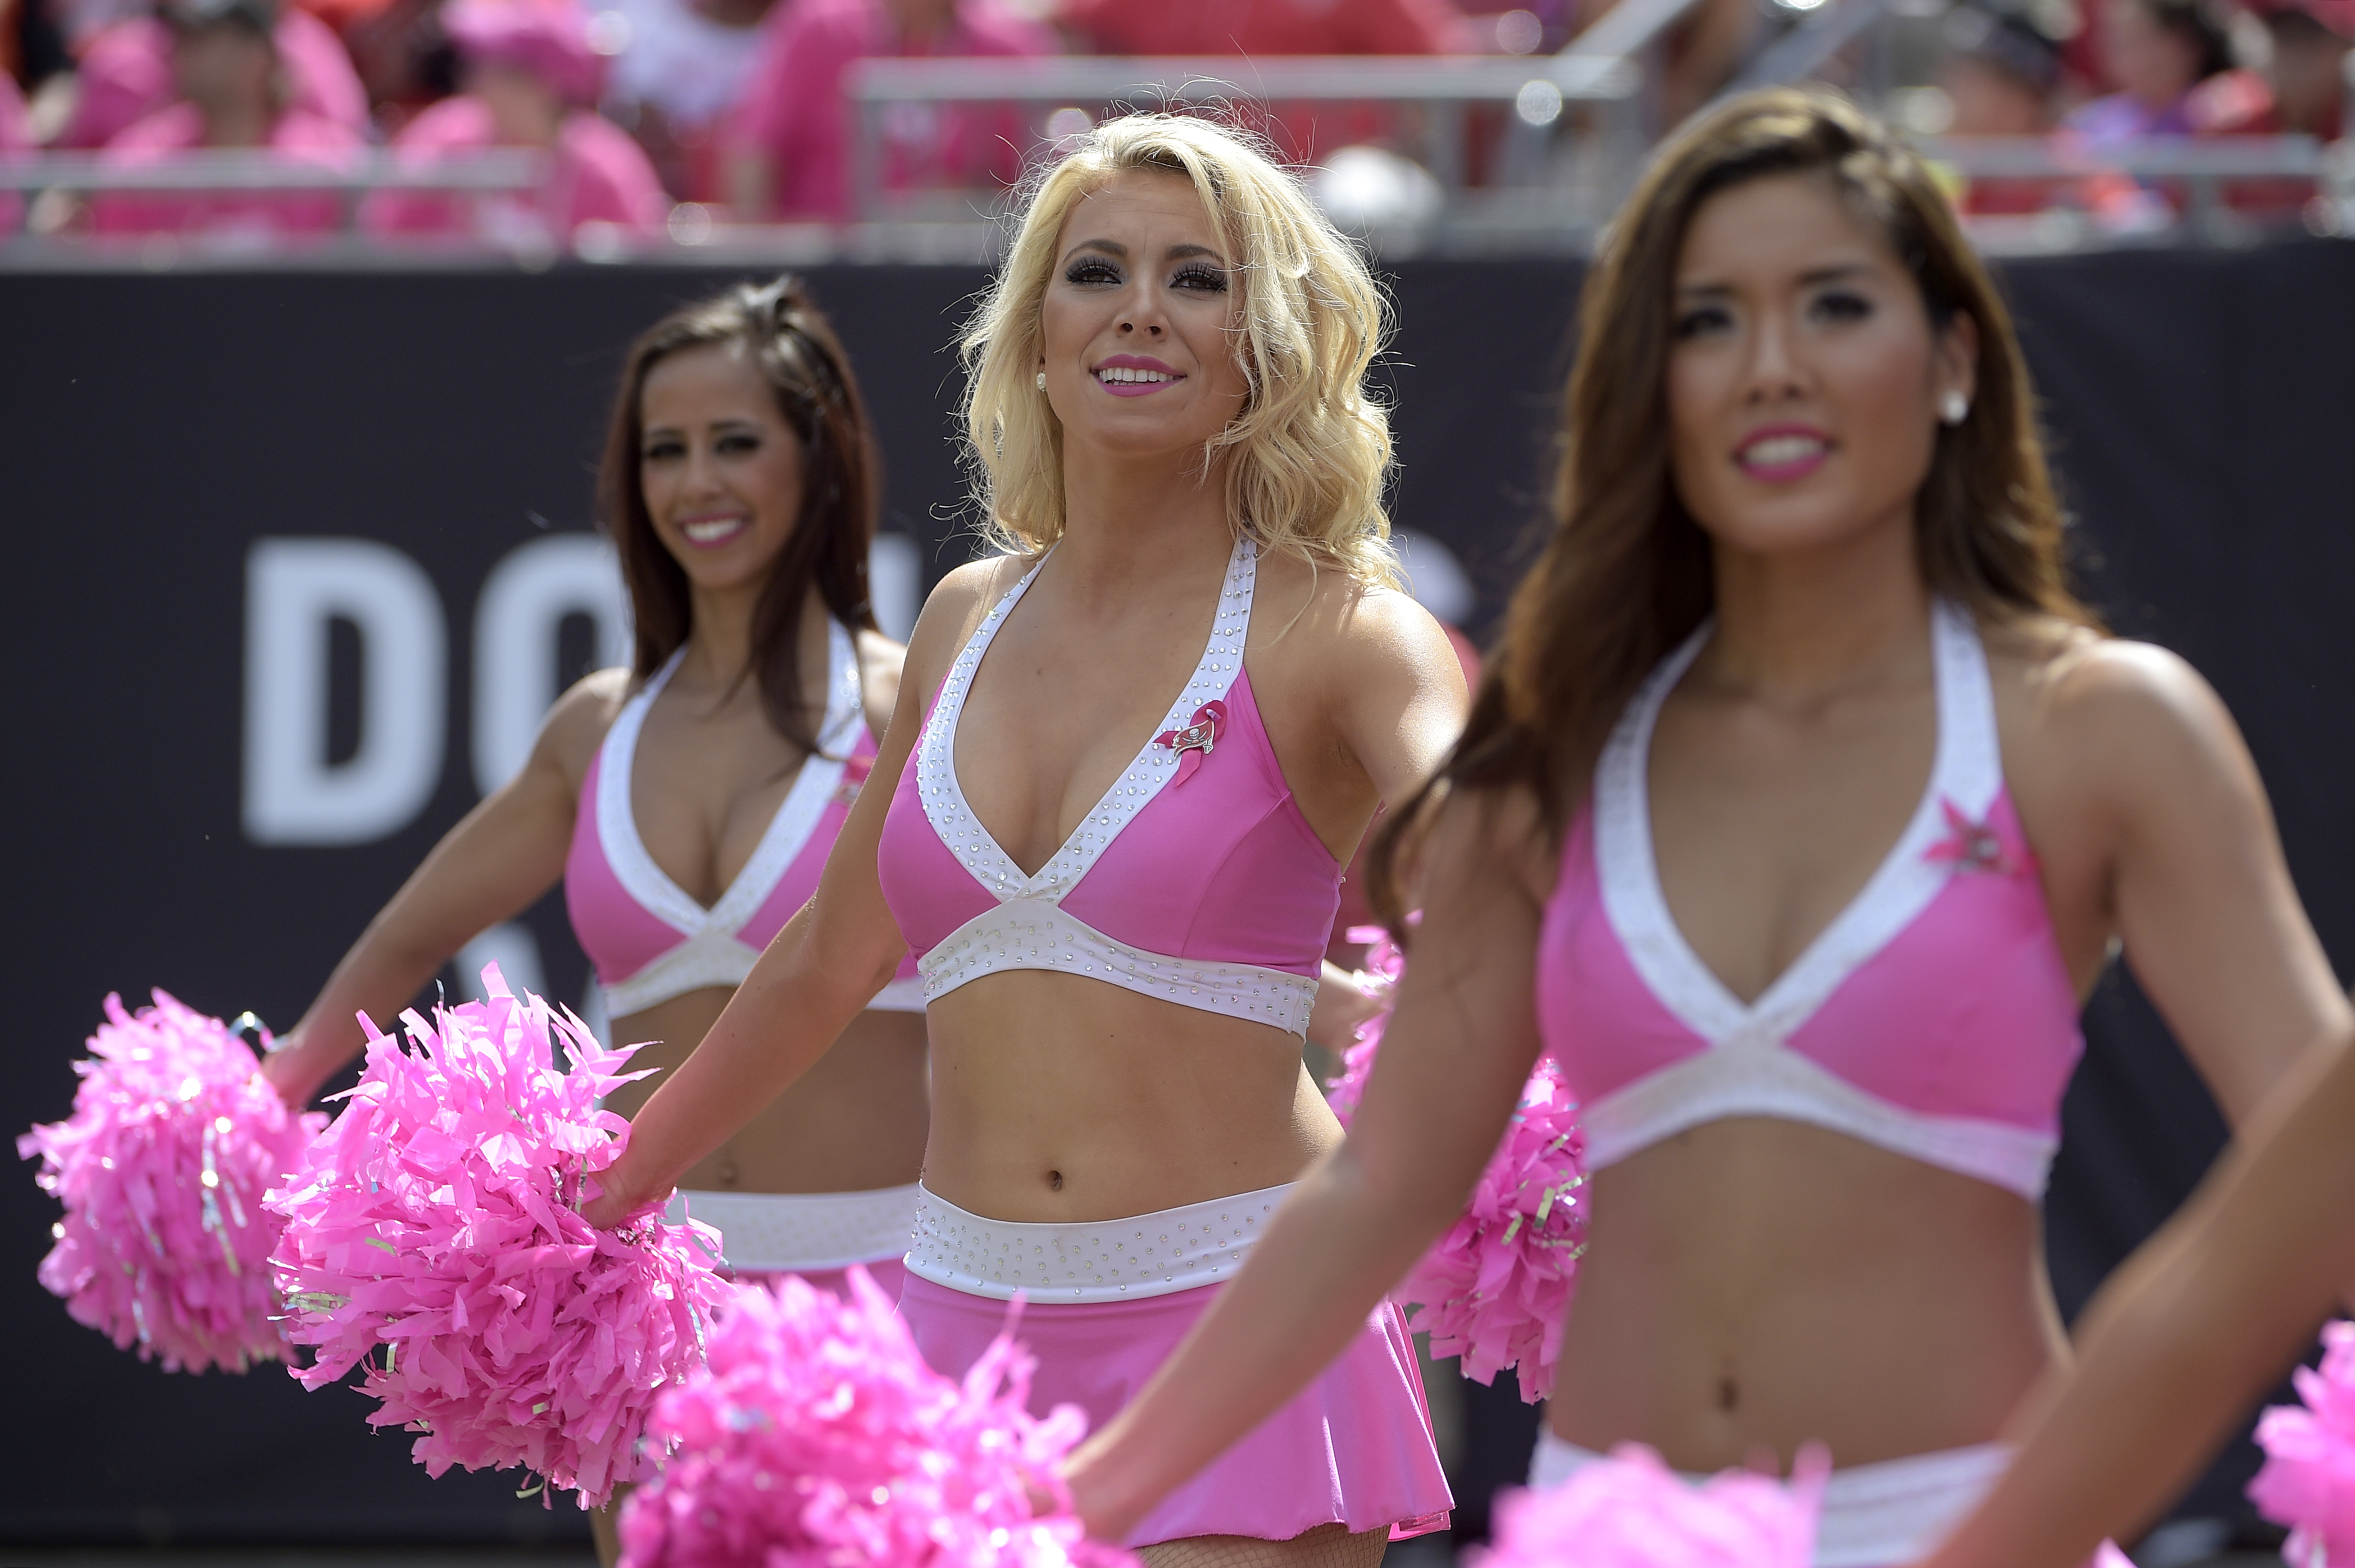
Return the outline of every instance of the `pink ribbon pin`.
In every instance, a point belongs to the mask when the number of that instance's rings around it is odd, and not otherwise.
[[[1182,785],[1199,767],[1204,758],[1212,752],[1228,721],[1228,709],[1222,700],[1213,700],[1198,707],[1185,728],[1163,732],[1155,738],[1154,744],[1169,747],[1178,757],[1178,768],[1172,786]]]
[[[1926,850],[1924,858],[1931,862],[1950,865],[1956,870],[2010,876],[2022,869],[2021,859],[2011,852],[1991,823],[1974,821],[1950,800],[1941,798],[1941,805],[1948,828],[1947,835]]]

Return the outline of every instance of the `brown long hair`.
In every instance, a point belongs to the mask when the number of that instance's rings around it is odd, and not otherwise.
[[[2068,587],[2062,521],[2034,423],[2032,390],[2008,311],[1923,162],[1876,121],[1828,90],[1774,88],[1740,96],[1680,133],[1662,149],[1614,222],[1583,289],[1580,353],[1567,387],[1551,536],[1514,595],[1463,735],[1411,806],[1395,814],[1374,843],[1369,891],[1395,927],[1399,902],[1393,869],[1401,841],[1444,791],[1528,787],[1557,843],[1610,729],[1640,681],[1713,610],[1715,587],[1710,545],[1672,485],[1666,384],[1676,267],[1691,219],[1711,196],[1756,178],[1794,173],[1819,176],[1886,239],[1913,278],[1935,328],[1964,313],[1977,325],[1977,393],[1961,425],[1941,428],[1914,508],[1917,554],[1927,586],[1994,625],[2043,617],[2088,627],[2098,624]]]
[[[858,389],[839,340],[799,279],[788,273],[764,284],[743,283],[671,313],[640,336],[628,352],[601,466],[600,489],[604,524],[614,539],[634,623],[634,677],[647,680],[687,638],[692,614],[687,574],[658,539],[640,484],[643,388],[653,367],[670,355],[705,347],[728,345],[746,354],[772,388],[786,422],[802,443],[805,488],[794,528],[778,553],[754,607],[749,672],[757,679],[765,713],[780,735],[815,752],[823,714],[805,699],[799,658],[800,621],[812,585],[830,614],[849,628],[874,630],[867,572],[879,501],[879,462]]]

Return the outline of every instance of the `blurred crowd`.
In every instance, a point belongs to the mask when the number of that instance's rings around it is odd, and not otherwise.
[[[375,234],[517,245],[538,236],[560,244],[589,224],[648,235],[675,221],[683,203],[740,221],[841,221],[852,213],[852,113],[843,93],[846,69],[860,58],[1100,54],[1189,56],[1529,54],[1560,48],[1612,0],[0,0],[0,154],[37,146],[87,151],[124,166],[169,159],[186,148],[246,149],[262,162],[346,167],[378,149],[405,169],[487,147],[525,150],[537,184],[488,195],[378,188],[354,214],[335,192],[119,192],[33,214],[35,228],[112,233],[188,232],[276,239],[357,224]],[[1953,134],[2063,134],[2094,149],[2147,136],[2294,132],[2339,135],[2354,0],[1957,0],[1945,14],[1937,99]],[[879,182],[888,189],[980,188],[1013,179],[1038,133],[1005,110],[896,102],[881,116]],[[1666,93],[1671,113],[1695,107],[1731,77],[1794,0],[1705,0],[1670,40]],[[1285,115],[1279,105],[1270,128],[1286,155],[1304,160],[1385,136],[1380,111]],[[1995,212],[2107,198],[2103,192],[2025,180],[1980,182],[1967,204]]]
[[[2048,136],[2096,169],[2104,154],[2148,138],[2306,134],[2328,143],[2342,136],[2350,87],[2349,54],[2355,38],[2355,0],[1963,0],[1945,14],[1934,129],[1954,135]],[[2157,213],[2171,194],[2164,183],[2094,173],[2066,178],[1987,178],[1970,183],[1963,196],[1966,210],[1983,214],[2029,213],[2064,204],[2126,220]],[[2258,208],[2298,200],[2303,193],[2244,180],[2232,192],[2235,206]]]

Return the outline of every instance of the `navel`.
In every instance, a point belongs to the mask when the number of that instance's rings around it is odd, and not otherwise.
[[[1047,1173],[1050,1186],[1051,1189],[1058,1191],[1061,1190],[1064,1185],[1064,1179],[1062,1174],[1056,1170],[1051,1170]]]

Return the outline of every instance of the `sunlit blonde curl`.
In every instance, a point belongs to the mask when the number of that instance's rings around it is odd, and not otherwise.
[[[1388,410],[1365,384],[1370,364],[1390,337],[1390,309],[1357,250],[1317,209],[1300,181],[1246,133],[1201,118],[1151,112],[1106,121],[1035,178],[1006,261],[959,340],[969,379],[964,407],[969,467],[981,530],[995,546],[1032,556],[1058,541],[1066,528],[1060,422],[1034,380],[1042,350],[1040,315],[1064,222],[1078,201],[1125,171],[1149,170],[1190,179],[1215,229],[1224,236],[1239,319],[1233,354],[1248,387],[1241,415],[1205,444],[1205,467],[1221,474],[1232,524],[1265,549],[1290,552],[1377,584],[1400,582],[1382,494],[1393,459]]]

